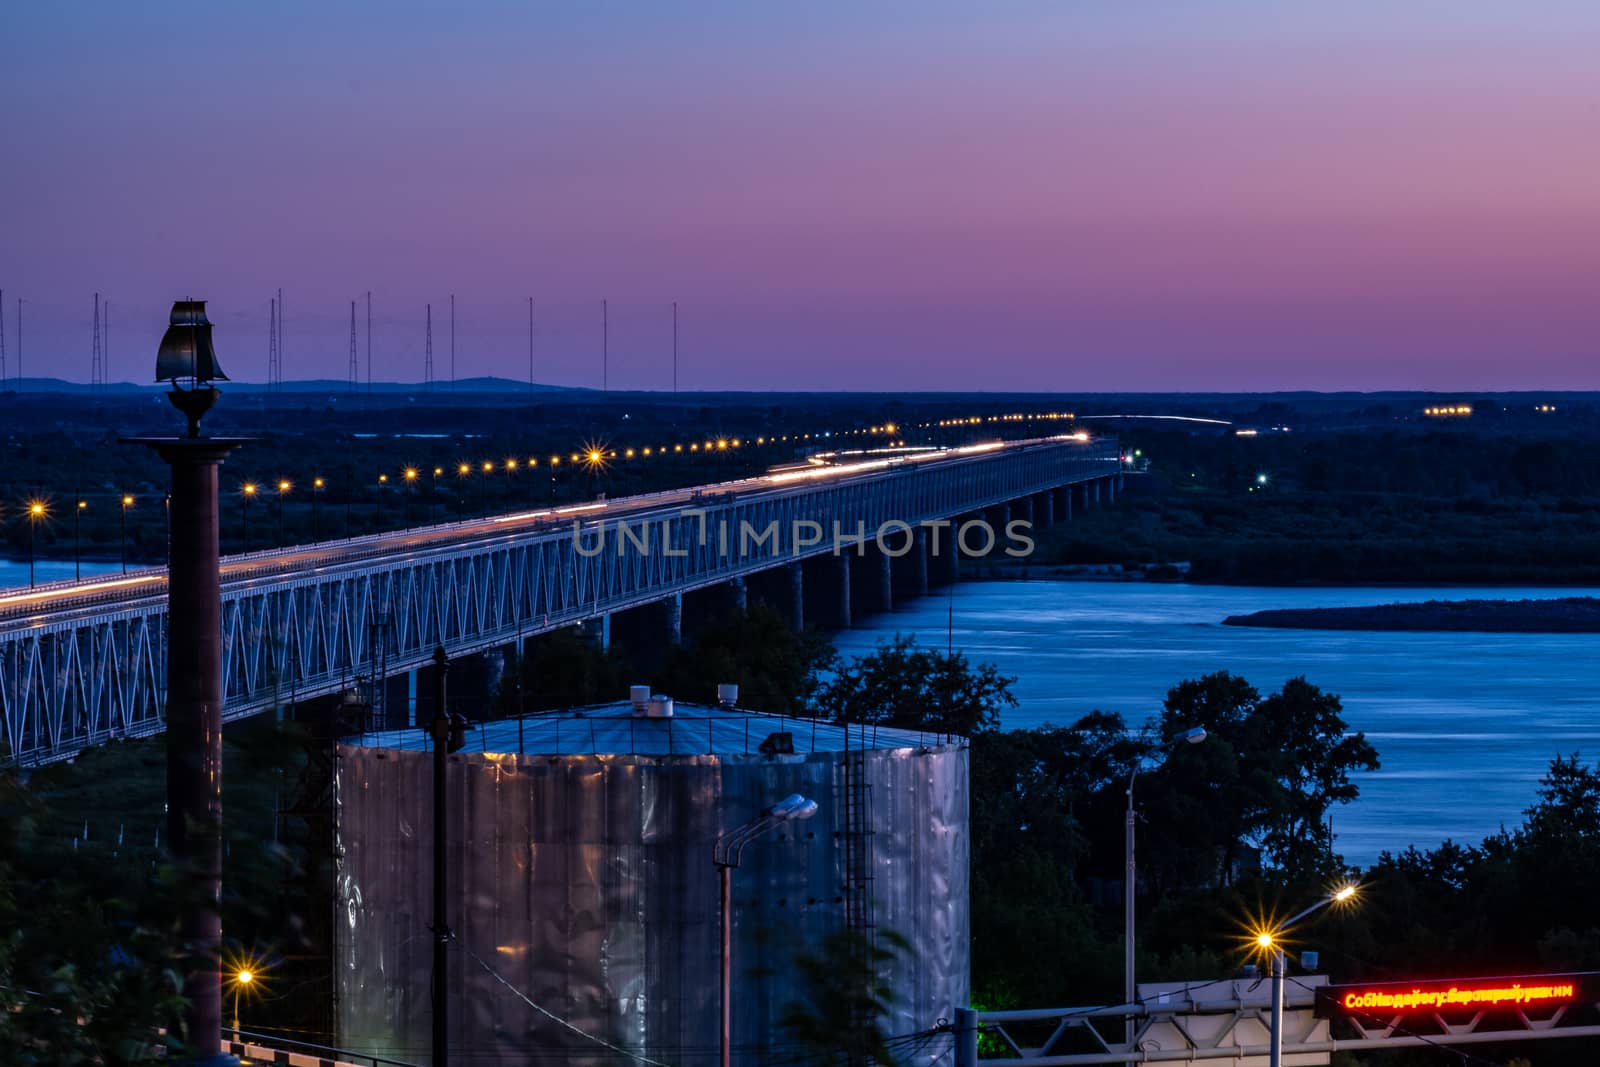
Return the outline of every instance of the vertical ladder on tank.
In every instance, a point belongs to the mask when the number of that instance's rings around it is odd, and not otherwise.
[[[364,689],[361,702],[367,709],[367,716],[361,732],[391,728],[388,718],[387,693],[388,668],[391,643],[394,637],[393,621],[386,608],[368,625],[368,674],[363,678],[358,677],[358,688]]]
[[[844,847],[846,924],[849,929],[870,935],[874,926],[872,900],[873,869],[871,843],[872,834],[870,813],[871,787],[866,778],[865,728],[862,726],[862,747],[853,750],[849,741],[849,727],[847,723],[844,757],[844,810],[845,814]]]

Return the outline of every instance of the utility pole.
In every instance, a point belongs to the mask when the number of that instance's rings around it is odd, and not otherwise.
[[[529,300],[529,349],[528,378],[530,394],[534,391],[534,313],[535,309],[534,300],[530,295]]]
[[[673,392],[675,396],[678,391],[678,305],[675,300],[672,305],[673,311],[673,332],[672,336],[673,346],[672,352],[673,356]]]
[[[450,294],[450,359],[451,391],[454,392],[456,387],[456,363],[455,326],[456,322],[455,313],[455,294]]]
[[[602,299],[602,332],[603,348],[602,371],[602,393],[608,392],[608,361],[609,357],[608,336],[608,300]]]
[[[448,963],[448,948],[453,935],[449,927],[446,904],[448,888],[448,851],[446,778],[449,753],[460,747],[446,708],[446,682],[449,663],[445,650],[441,644],[434,649],[433,658],[435,670],[434,714],[430,727],[433,749],[433,878],[432,1029],[431,1033],[432,1067],[448,1067],[449,1004]]]
[[[3,289],[0,289],[0,391],[4,390],[6,379],[6,356],[4,322],[4,308]]]
[[[370,395],[372,388],[372,316],[371,291],[366,292],[366,330],[367,352],[367,390]]]

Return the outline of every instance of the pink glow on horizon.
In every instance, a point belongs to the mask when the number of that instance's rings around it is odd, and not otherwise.
[[[598,385],[599,300],[612,301],[612,382],[635,389],[667,386],[671,301],[681,304],[687,388],[1183,389],[1600,387],[1600,314],[1591,295],[1600,276],[1600,71],[1591,60],[1600,12],[1582,4],[1465,3],[1397,8],[1223,3],[1210,7],[1018,3],[1003,16],[949,5],[817,6],[799,10],[713,5],[686,19],[627,5],[557,13],[512,7],[442,20],[423,6],[378,10],[97,9],[93,18],[42,9],[0,13],[0,79],[14,164],[0,171],[8,347],[16,295],[24,296],[31,375],[57,354],[70,377],[87,378],[90,293],[113,300],[113,374],[141,379],[170,298],[193,293],[211,300],[230,374],[258,379],[265,364],[267,296],[280,285],[288,297],[288,377],[342,376],[350,299],[374,290],[380,378],[420,378],[422,304],[433,301],[437,359],[441,309],[458,293],[461,375],[527,375],[526,297],[539,300],[538,378],[561,385]],[[204,28],[199,43],[173,31],[187,19]]]

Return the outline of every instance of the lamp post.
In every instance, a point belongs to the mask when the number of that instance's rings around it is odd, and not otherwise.
[[[122,573],[126,574],[127,568],[126,529],[127,525],[127,510],[134,502],[134,498],[129,494],[124,493],[121,498],[120,521],[121,565]]]
[[[241,488],[242,536],[241,552],[247,552],[249,548],[248,521],[248,505],[258,490],[254,483],[246,482]]]
[[[30,502],[28,511],[29,515],[29,583],[30,589],[35,585],[35,546],[36,528],[38,521],[46,515],[46,507],[42,501],[35,500]]]
[[[405,508],[405,522],[408,528],[412,525],[414,487],[418,476],[418,471],[413,467],[408,467],[403,470],[403,475],[406,487]]]
[[[378,529],[381,532],[383,525],[383,511],[382,507],[383,499],[382,494],[388,480],[386,473],[379,473],[377,481],[376,506],[376,516]]]
[[[183,1034],[186,1063],[211,1067],[238,1063],[222,1052],[221,899],[222,870],[222,660],[218,480],[219,466],[242,440],[201,436],[199,422],[220,395],[212,383],[227,378],[218,365],[203,301],[175,302],[157,357],[156,381],[171,383],[168,399],[187,418],[187,436],[127,439],[153,448],[172,469],[172,486],[168,501],[169,547],[167,674],[167,847],[179,879],[178,961],[186,1004]]]
[[[433,526],[437,521],[436,511],[437,505],[438,479],[443,473],[442,467],[434,466],[429,498],[429,523]]]
[[[292,487],[291,483],[285,479],[280,479],[277,484],[278,495],[277,508],[278,542],[279,548],[283,546],[285,539],[284,510],[285,499]]]
[[[470,472],[469,464],[463,462],[458,465],[457,523],[464,521],[465,481]]]
[[[1346,903],[1354,898],[1360,887],[1358,883],[1349,883],[1328,894],[1273,929],[1260,931],[1254,940],[1260,950],[1270,955],[1271,971],[1271,997],[1269,1067],[1281,1067],[1283,992],[1286,965],[1285,956],[1281,943],[1283,937],[1296,923],[1328,905]]]
[[[74,549],[75,581],[81,581],[81,518],[83,510],[87,507],[86,501],[78,496],[74,513]]]
[[[1125,883],[1124,902],[1125,924],[1124,967],[1124,1004],[1131,1005],[1136,1001],[1136,942],[1135,938],[1136,856],[1135,844],[1136,828],[1136,816],[1134,804],[1134,785],[1144,755],[1135,760],[1128,779],[1125,827]],[[1182,743],[1198,744],[1207,738],[1205,727],[1195,727],[1183,731],[1159,745],[1156,752],[1165,752]],[[1130,1015],[1125,1024],[1125,1040],[1131,1044],[1134,1038],[1135,1022]]]
[[[320,493],[325,486],[325,480],[321,477],[314,477],[312,485],[313,538],[314,541],[320,541],[320,529],[318,503]]]
[[[489,510],[488,498],[490,486],[490,480],[489,475],[493,473],[494,466],[492,461],[485,461],[482,466],[483,477],[480,492],[480,505],[482,517],[486,518]]]
[[[817,802],[797,794],[791,794],[771,806],[754,819],[719,837],[713,847],[713,861],[719,872],[720,890],[720,912],[721,1014],[720,1033],[721,1067],[731,1067],[731,975],[732,907],[731,870],[739,866],[744,848],[757,838],[786,822],[806,820],[815,815],[818,809]]]
[[[239,1003],[241,994],[254,980],[254,975],[249,969],[240,969],[234,976],[232,1029],[234,1033],[234,1041],[240,1041],[240,1034]]]

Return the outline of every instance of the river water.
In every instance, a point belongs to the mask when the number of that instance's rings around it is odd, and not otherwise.
[[[73,579],[77,573],[73,559],[37,559],[33,566],[33,580],[40,584]],[[30,579],[30,568],[27,559],[17,560],[0,558],[0,590],[28,587]],[[88,578],[96,575],[120,571],[121,565],[119,561],[83,560],[80,565],[82,578]]]
[[[1179,681],[1226,668],[1267,692],[1297,674],[1341,696],[1349,728],[1364,731],[1379,753],[1382,769],[1355,774],[1361,797],[1333,811],[1338,848],[1350,863],[1369,864],[1381,850],[1435,846],[1446,837],[1473,845],[1502,825],[1515,826],[1534,799],[1538,779],[1555,754],[1600,755],[1600,698],[1594,693],[1600,635],[1397,633],[1265,629],[1222,626],[1223,617],[1268,608],[1346,606],[1432,599],[1527,598],[1600,595],[1590,589],[1284,589],[1127,582],[993,581],[962,583],[952,591],[913,601],[893,613],[866,618],[833,639],[842,654],[862,653],[897,632],[915,634],[922,643],[944,648],[953,605],[952,645],[1018,679],[1013,688],[1020,705],[1004,714],[1003,726],[1065,725],[1095,708],[1119,712],[1135,726],[1157,713],[1167,689]]]

